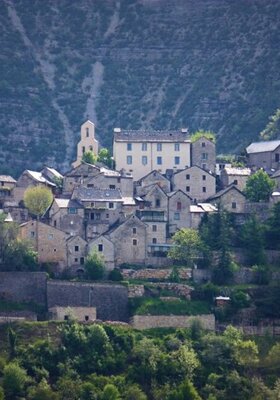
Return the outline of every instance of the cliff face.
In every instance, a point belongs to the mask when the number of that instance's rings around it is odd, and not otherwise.
[[[132,128],[152,128],[156,129],[189,127],[191,131],[200,128],[214,130],[218,136],[218,152],[232,152],[241,149],[257,136],[280,103],[280,55],[278,48],[280,41],[280,2],[276,0],[116,0],[51,0],[43,2],[39,0],[3,0],[0,5],[0,152],[1,172],[16,173],[27,166],[37,168],[46,163],[65,170],[74,159],[75,147],[78,140],[80,124],[89,117],[97,126],[97,134],[102,145],[110,147],[113,127]]]

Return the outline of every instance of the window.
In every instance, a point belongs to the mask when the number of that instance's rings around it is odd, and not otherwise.
[[[132,163],[132,156],[127,156],[127,165],[131,165]]]
[[[162,165],[162,158],[163,157],[159,156],[157,158],[157,165]]]
[[[188,173],[186,176],[186,180],[189,180],[190,179],[190,175]]]
[[[278,154],[277,152],[275,155],[275,162],[279,162],[280,156],[279,152]]]
[[[136,234],[137,232],[137,230],[134,226],[133,230],[133,234]]]
[[[91,207],[95,207],[95,202],[91,202]]]
[[[179,212],[175,212],[174,215],[174,220],[180,220],[180,213]]]
[[[174,146],[174,150],[176,151],[180,151],[180,143],[175,143]]]
[[[54,227],[58,226],[57,225],[57,221],[55,219],[54,221]]]
[[[238,180],[236,178],[233,183],[234,185],[238,185]]]
[[[53,238],[53,234],[49,233],[51,234],[48,234],[48,239],[52,240]]]
[[[79,251],[79,246],[76,245],[74,248],[76,253],[77,252]]]
[[[91,151],[93,151],[93,146],[91,144],[89,147],[90,152]]]
[[[76,258],[73,260],[77,263],[78,262],[78,258]]]
[[[155,232],[157,231],[157,225],[152,225],[152,231]]]
[[[109,214],[107,212],[106,216],[107,220],[109,218]]]
[[[92,184],[87,184],[88,189],[89,188],[93,188],[95,186]]]
[[[84,257],[81,257],[80,260],[80,264],[83,265],[84,263]]]
[[[175,165],[179,165],[180,163],[180,157],[178,156],[177,155],[174,159]]]
[[[57,251],[55,247],[53,250],[55,253]]]
[[[155,244],[157,243],[157,238],[152,238],[152,243]]]
[[[82,152],[84,155],[85,151],[85,146],[83,146],[82,148]]]
[[[117,187],[114,185],[109,185],[109,189],[115,189]]]
[[[68,208],[68,214],[77,214],[77,209],[73,207],[69,207],[71,208]]]
[[[147,143],[142,143],[142,151],[147,151]]]
[[[142,156],[142,165],[147,165],[148,159],[147,161],[147,156]]]
[[[87,315],[85,315],[85,321],[89,321],[89,316]]]
[[[177,203],[177,211],[181,211],[182,205],[182,204],[179,200]]]
[[[90,213],[90,219],[93,220],[95,219],[95,214],[94,213]]]
[[[206,146],[205,142],[203,142],[201,143],[202,147],[205,147]]]
[[[132,151],[132,143],[127,143],[127,151]]]
[[[232,209],[236,209],[237,206],[236,202],[232,202]]]
[[[202,178],[203,181],[207,180],[206,179],[206,175],[203,175]]]
[[[68,315],[64,315],[64,320],[67,321],[68,321],[69,317]]]
[[[86,137],[89,137],[89,128],[86,128]]]
[[[162,144],[161,143],[157,143],[157,151],[162,151]]]
[[[206,194],[206,187],[204,187],[202,189],[204,194],[205,192]]]
[[[99,252],[103,252],[103,244],[98,244],[98,250]]]
[[[30,237],[33,238],[35,237],[35,232],[33,231],[30,232]]]
[[[121,178],[118,177],[117,180],[118,184],[119,183],[121,182]]]
[[[190,192],[190,186],[186,186],[186,192]]]
[[[203,163],[202,166],[203,169],[206,170],[206,164]]]
[[[113,202],[109,202],[109,209],[114,209],[114,203]]]
[[[137,240],[135,239],[134,238],[132,242],[133,246],[136,246],[137,244]]]
[[[101,215],[102,214],[98,213],[96,215],[96,220],[100,220],[101,219]]]
[[[202,153],[202,159],[204,160],[208,160],[208,153]]]
[[[160,207],[161,204],[160,199],[156,199],[155,202],[155,207]]]

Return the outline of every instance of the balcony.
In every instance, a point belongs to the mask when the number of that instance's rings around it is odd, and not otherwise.
[[[167,218],[164,211],[159,211],[137,210],[136,213],[137,217],[142,221],[145,222],[167,222]]]

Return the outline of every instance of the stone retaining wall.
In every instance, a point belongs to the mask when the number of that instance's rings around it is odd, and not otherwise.
[[[162,328],[162,327],[183,328],[187,328],[191,326],[192,322],[196,320],[200,322],[203,328],[208,330],[215,331],[215,318],[214,314],[204,314],[206,315],[190,316],[161,315],[156,316],[148,315],[136,315],[132,317],[130,322],[134,329],[139,329]]]
[[[129,279],[137,279],[154,280],[152,279],[161,280],[167,280],[172,272],[172,269],[168,268],[169,269],[152,269],[146,268],[144,269],[137,270],[129,269],[122,269],[121,272],[124,280]],[[192,273],[191,269],[185,268],[178,268],[178,272],[181,279],[186,280],[187,280],[191,279],[192,275]]]

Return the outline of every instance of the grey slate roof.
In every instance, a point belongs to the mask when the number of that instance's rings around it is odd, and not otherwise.
[[[76,198],[81,201],[116,201],[120,202],[122,201],[122,197],[121,193],[119,189],[102,189],[92,188],[80,187],[74,190],[72,198]]]
[[[12,177],[8,175],[0,175],[0,181],[3,182],[12,183],[16,183],[16,180]]]
[[[230,190],[234,189],[235,190],[239,192],[239,193],[245,197],[244,193],[243,193],[233,184],[230,185],[226,187],[227,188],[221,190],[212,196],[207,199],[209,201],[219,198],[229,191]]]
[[[183,132],[180,130],[169,130],[171,131],[163,130],[121,130],[114,132],[114,137],[116,141],[128,141],[141,142],[145,141],[150,142],[190,142],[190,137],[188,133]]]
[[[247,154],[257,153],[274,151],[279,145],[280,147],[280,140],[273,140],[275,141],[270,141],[254,142],[249,145],[246,149]]]
[[[222,170],[228,174],[226,175],[233,176],[249,176],[251,174],[251,170],[250,168],[246,168],[230,167],[226,167]]]

